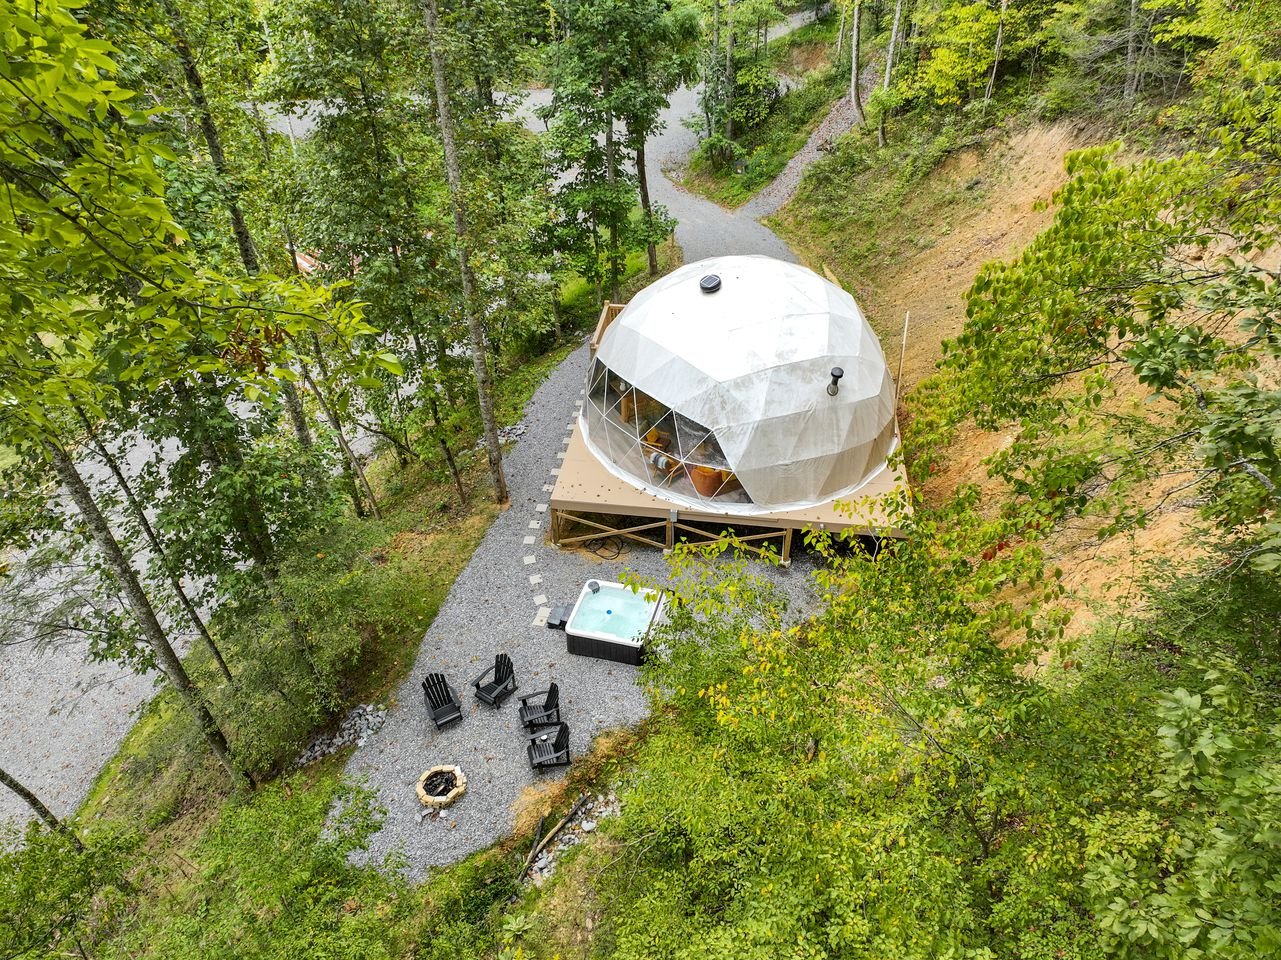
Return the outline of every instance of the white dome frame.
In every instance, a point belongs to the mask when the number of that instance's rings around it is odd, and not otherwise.
[[[716,257],[683,266],[639,292],[604,331],[589,371],[579,426],[588,449],[615,476],[676,505],[749,517],[813,506],[848,497],[888,468],[887,460],[897,445],[894,384],[877,338],[851,295],[807,268],[760,256]],[[699,282],[706,276],[720,277],[719,290],[704,293]],[[834,396],[828,392],[835,366],[845,371]]]

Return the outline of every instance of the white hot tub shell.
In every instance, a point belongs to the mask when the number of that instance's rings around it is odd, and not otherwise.
[[[570,653],[618,662],[639,665],[643,659],[645,642],[653,625],[661,619],[666,599],[656,591],[636,590],[621,583],[601,580],[590,580],[585,583],[566,623],[567,648]]]

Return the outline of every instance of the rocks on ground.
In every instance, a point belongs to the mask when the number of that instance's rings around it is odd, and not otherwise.
[[[361,704],[349,710],[335,733],[323,734],[314,739],[295,761],[294,769],[301,768],[330,755],[351,744],[363,746],[369,736],[382,727],[387,715],[387,708],[372,704]]]
[[[522,421],[511,425],[499,427],[497,431],[499,441],[504,444],[516,441],[525,435],[527,431],[527,427],[524,421]],[[475,449],[483,449],[485,441],[482,436],[475,444]]]

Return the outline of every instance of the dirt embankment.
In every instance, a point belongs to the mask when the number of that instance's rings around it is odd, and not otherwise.
[[[1047,202],[1066,181],[1065,160],[1068,153],[1096,141],[1090,132],[1068,124],[1036,125],[985,151],[967,150],[950,158],[930,177],[930,185],[910,201],[902,229],[912,233],[902,237],[899,254],[859,285],[858,292],[870,316],[878,318],[888,358],[897,363],[903,316],[910,310],[909,341],[903,368],[903,388],[906,392],[931,373],[942,355],[941,342],[959,333],[964,319],[964,294],[985,262],[1015,257],[1054,217]]]
[[[984,262],[1012,259],[1053,220],[1052,195],[1066,182],[1065,159],[1069,152],[1101,141],[1100,132],[1070,124],[1031,126],[986,149],[965,151],[949,158],[907,199],[879,240],[877,256],[840,277],[852,288],[880,336],[891,368],[898,364],[904,313],[911,312],[907,350],[903,358],[903,390],[908,392],[933,372],[942,356],[942,342],[959,334],[965,318],[964,296]],[[1094,523],[1083,521],[1064,525],[1045,544],[1050,561],[1061,568],[1075,614],[1070,636],[1086,631],[1102,610],[1133,609],[1140,594],[1137,584],[1158,557],[1180,560],[1195,555],[1195,508],[1166,489],[1153,489],[1145,495],[1153,512],[1146,526],[1126,535],[1099,541]],[[971,428],[961,432],[941,469],[920,493],[937,501],[962,483],[981,483],[997,499],[999,484],[986,476],[985,460],[1011,441],[1010,433],[988,433]],[[803,238],[791,238],[806,262],[816,269],[841,260],[840,253]]]

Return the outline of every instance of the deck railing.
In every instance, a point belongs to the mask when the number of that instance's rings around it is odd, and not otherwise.
[[[605,332],[608,327],[624,308],[626,304],[618,304],[607,301],[603,306],[599,321],[590,341],[590,351],[593,357],[599,346]]]

